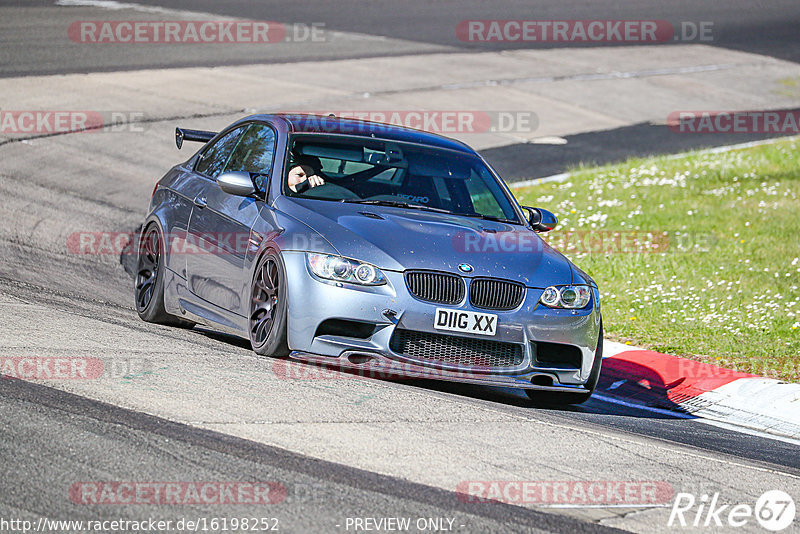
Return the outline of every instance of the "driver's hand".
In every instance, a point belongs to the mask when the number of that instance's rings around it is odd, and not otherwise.
[[[297,192],[297,186],[302,183],[308,181],[309,188],[311,188],[322,185],[325,183],[324,179],[314,174],[307,174],[307,169],[310,170],[310,167],[304,168],[305,166],[298,165],[291,169],[288,176],[288,185],[291,190]]]
[[[324,185],[325,183],[324,179],[319,176],[315,175],[313,175],[308,177],[309,187],[313,188],[314,187]]]

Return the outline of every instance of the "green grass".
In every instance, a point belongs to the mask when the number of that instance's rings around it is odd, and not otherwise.
[[[798,98],[800,95],[800,77],[792,77],[779,80],[779,88],[775,91],[778,95],[793,98]]]
[[[800,381],[800,166],[800,139],[793,138],[766,145],[718,154],[691,153],[684,156],[630,160],[620,165],[575,169],[567,182],[541,184],[514,191],[521,203],[551,210],[559,217],[559,226],[546,238],[598,282],[607,338],[765,376]]]

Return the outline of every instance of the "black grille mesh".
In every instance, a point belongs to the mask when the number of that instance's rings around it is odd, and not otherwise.
[[[473,280],[470,286],[470,301],[472,305],[478,308],[498,310],[510,310],[516,308],[522,303],[525,292],[525,287],[521,284],[503,280],[487,279],[479,279]]]
[[[401,329],[396,329],[390,340],[390,349],[397,354],[412,358],[468,367],[492,368],[503,367],[514,367],[521,364],[524,358],[522,345],[497,341],[414,331]]]
[[[406,273],[405,277],[408,288],[411,293],[418,298],[426,301],[443,304],[455,304],[459,303],[463,300],[465,292],[465,286],[463,280],[459,276],[450,274],[442,273],[419,271],[411,271]]]

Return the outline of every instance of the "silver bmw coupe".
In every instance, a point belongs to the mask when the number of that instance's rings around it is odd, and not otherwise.
[[[556,227],[556,216],[543,209],[520,206],[504,183],[481,156],[462,142],[425,132],[385,124],[312,115],[271,114],[245,117],[218,133],[176,128],[177,148],[185,141],[202,142],[202,149],[174,167],[156,184],[139,241],[135,285],[136,310],[144,321],[183,326],[202,325],[248,339],[255,353],[388,376],[446,380],[522,389],[538,403],[571,404],[587,401],[597,383],[601,368],[603,339],[598,287],[593,280],[538,236]]]

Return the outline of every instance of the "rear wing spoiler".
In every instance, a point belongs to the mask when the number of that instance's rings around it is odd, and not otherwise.
[[[175,134],[176,148],[181,149],[184,141],[190,141],[206,143],[216,136],[218,132],[184,129],[176,127]]]

